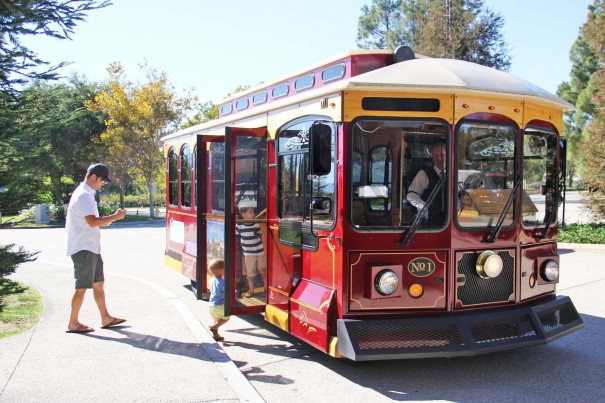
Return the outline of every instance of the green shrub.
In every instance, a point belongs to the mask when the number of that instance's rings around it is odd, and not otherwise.
[[[35,218],[34,206],[31,207],[26,209],[21,210],[19,213],[20,218],[24,220],[34,220]]]
[[[101,217],[106,216],[112,214],[119,208],[119,204],[118,202],[108,201],[103,201],[98,204],[99,215]]]
[[[7,245],[0,245],[0,281],[4,277],[14,272],[18,265],[35,260],[35,256],[40,252],[35,252],[33,253],[25,251],[23,247],[19,247],[18,251],[13,251],[14,244],[9,244]]]
[[[135,195],[125,195],[124,200],[125,207],[139,207],[137,208],[149,207],[149,194],[139,194]],[[106,201],[110,202],[115,203],[119,206],[119,194],[115,193],[111,193],[113,194],[106,195],[102,197],[102,201]],[[154,202],[156,207],[160,207],[164,206],[165,198],[165,194],[154,194]]]
[[[66,204],[59,204],[55,205],[51,205],[50,208],[50,215],[52,220],[63,221],[64,221],[66,216],[67,206]]]
[[[601,223],[597,223],[593,224],[567,224],[564,226],[559,226],[558,242],[593,244],[605,244],[605,224]]]

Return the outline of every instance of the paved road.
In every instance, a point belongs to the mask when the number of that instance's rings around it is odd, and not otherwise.
[[[127,326],[112,331],[99,329],[87,336],[65,334],[72,281],[71,264],[63,255],[63,229],[0,230],[0,244],[11,242],[23,245],[29,250],[41,250],[39,261],[21,266],[14,278],[41,289],[45,299],[45,310],[39,324],[28,332],[0,341],[0,401],[169,401],[179,402],[212,401],[320,402],[337,399],[353,402],[418,401],[434,400],[464,402],[505,401],[605,401],[602,379],[605,365],[605,250],[571,246],[561,249],[562,277],[559,293],[571,296],[586,323],[584,329],[549,345],[476,357],[372,362],[352,366],[331,358],[264,322],[261,316],[234,317],[224,328],[227,341],[220,346],[212,341],[206,329],[210,321],[205,303],[195,300],[187,287],[187,280],[163,266],[164,228],[155,226],[113,226],[102,231],[103,252],[107,271],[107,293],[110,309],[115,315],[128,317]],[[82,314],[82,322],[98,327],[98,318],[92,298],[88,295]]]
[[[565,195],[566,200],[565,205],[560,205],[558,213],[558,220],[567,223],[588,223],[602,221],[595,218],[593,214],[586,208],[584,196],[585,192],[573,191],[568,191]]]

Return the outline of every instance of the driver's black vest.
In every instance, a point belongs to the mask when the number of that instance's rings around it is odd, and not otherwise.
[[[428,226],[438,227],[442,225],[445,217],[445,203],[444,190],[445,186],[442,186],[439,192],[435,196],[435,198],[429,208],[428,215]],[[423,168],[423,170],[427,176],[429,182],[427,187],[421,196],[424,201],[428,200],[429,196],[437,184],[440,178],[433,167],[429,167],[427,168]]]

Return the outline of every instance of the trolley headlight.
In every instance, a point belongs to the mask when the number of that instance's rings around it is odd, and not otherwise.
[[[397,290],[399,283],[399,279],[395,272],[388,270],[383,270],[378,273],[375,278],[375,287],[378,293],[384,296],[392,295]]]
[[[546,260],[542,265],[541,272],[542,278],[547,281],[552,282],[558,279],[559,275],[559,266],[557,262],[553,260]]]
[[[485,279],[494,278],[498,276],[501,272],[503,268],[503,262],[500,256],[491,251],[485,251],[480,254],[477,260],[476,264],[476,268],[477,274],[481,277]]]

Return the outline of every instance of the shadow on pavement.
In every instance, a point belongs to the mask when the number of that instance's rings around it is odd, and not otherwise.
[[[294,380],[284,377],[278,374],[276,375],[267,375],[264,370],[258,367],[254,367],[247,370],[243,370],[242,372],[246,377],[249,381],[255,381],[267,383],[287,385],[288,384],[293,384]]]
[[[507,401],[526,401],[543,402],[580,400],[577,392],[590,394],[590,401],[605,401],[605,390],[600,386],[602,375],[605,371],[605,352],[601,347],[605,341],[605,322],[603,318],[582,314],[585,328],[567,337],[546,345],[468,357],[440,358],[361,362],[354,365],[322,355],[314,355],[308,358],[326,367],[357,385],[374,390],[394,401],[455,401],[462,402]],[[485,393],[491,395],[488,400]]]
[[[124,329],[127,327],[116,327],[108,329],[127,337],[125,338],[118,338],[89,334],[86,336],[102,340],[111,341],[129,345],[136,348],[162,353],[182,356],[205,361],[210,361],[201,343],[185,343],[163,338],[129,331]]]

